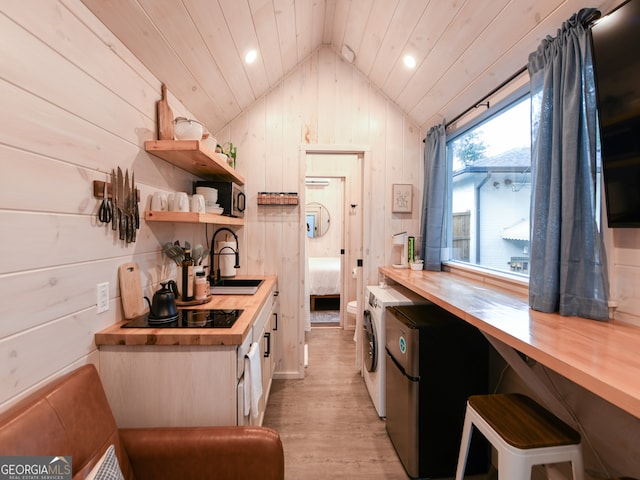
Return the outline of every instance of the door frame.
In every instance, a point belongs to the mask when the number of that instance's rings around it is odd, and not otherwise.
[[[348,154],[357,155],[361,164],[361,194],[357,208],[361,208],[361,245],[355,253],[357,259],[363,260],[356,268],[357,273],[356,286],[357,302],[360,307],[364,305],[364,266],[369,265],[369,258],[370,246],[368,237],[364,234],[365,230],[365,225],[369,219],[368,200],[370,193],[367,188],[370,182],[371,150],[370,146],[360,145],[305,145],[300,146],[299,155],[300,175],[298,182],[300,194],[299,223],[299,251],[303,253],[305,248],[306,222],[305,212],[306,196],[305,192],[306,164],[307,155],[317,154],[324,155],[337,154]],[[298,332],[298,362],[302,379],[304,376],[304,357],[305,331],[303,319],[305,314],[305,290],[303,282],[302,287],[298,289],[298,303],[299,307],[297,324]],[[355,366],[359,371],[362,367],[362,357],[361,352],[363,339],[362,330],[364,308],[358,308],[356,315],[356,329],[355,334],[356,350]],[[305,282],[305,262],[301,261],[299,265],[299,276]],[[345,314],[343,310],[341,299],[341,314]],[[347,200],[345,194],[345,203],[353,200]],[[343,275],[351,273],[343,271]],[[348,270],[346,267],[341,270]]]

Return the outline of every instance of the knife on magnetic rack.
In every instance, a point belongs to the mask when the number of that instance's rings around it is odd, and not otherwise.
[[[120,167],[118,167],[117,172],[117,203],[119,223],[118,230],[119,228],[119,236],[120,240],[125,240],[125,234],[126,230],[124,214],[123,210],[124,204],[124,197],[123,176],[122,171]]]
[[[112,169],[111,176],[111,197],[110,202],[111,200],[112,222],[112,230],[117,230],[118,221],[117,208],[116,191],[117,193],[116,182],[116,178],[115,169]]]

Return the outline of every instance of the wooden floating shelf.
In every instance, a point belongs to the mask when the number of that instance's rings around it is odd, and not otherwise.
[[[214,176],[219,180],[232,181],[240,185],[244,185],[245,179],[232,168],[218,157],[218,155],[213,149],[203,142],[199,140],[154,140],[145,142],[145,150],[150,153],[174,165],[200,177],[206,178]]]
[[[184,223],[220,224],[235,226],[240,226],[244,225],[244,219],[233,217],[209,213],[183,212],[149,211],[145,211],[145,221]]]

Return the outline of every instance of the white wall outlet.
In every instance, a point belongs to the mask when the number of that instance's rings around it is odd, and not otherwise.
[[[109,310],[109,282],[105,282],[97,284],[97,313],[102,313]]]

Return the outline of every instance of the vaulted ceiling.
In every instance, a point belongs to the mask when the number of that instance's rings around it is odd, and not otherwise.
[[[528,56],[546,35],[555,35],[562,22],[584,6],[581,0],[109,0],[82,0],[85,5],[106,25],[187,108],[213,132],[225,125],[265,93],[318,48],[328,46],[343,56],[353,52],[353,65],[423,129],[457,115],[526,64]],[[607,12],[623,0],[595,0],[589,5]],[[244,56],[252,48],[259,52],[255,63],[245,65]],[[408,53],[416,59],[415,69],[406,68],[403,59]]]

